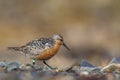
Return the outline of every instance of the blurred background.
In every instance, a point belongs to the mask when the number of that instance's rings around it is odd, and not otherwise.
[[[115,57],[120,55],[120,4],[119,6],[120,0],[74,0],[76,1],[70,0],[0,0],[0,61],[9,61],[9,62],[13,61],[23,63],[31,63],[31,60],[27,57],[23,55],[16,52],[12,52],[7,50],[7,47],[12,46],[20,46],[25,44],[28,42],[37,38],[44,37],[50,37],[54,34],[61,34],[64,38],[65,43],[68,45],[71,50],[71,54],[67,54],[69,53],[63,46],[59,51],[57,55],[56,55],[48,61],[49,64],[55,66],[68,66],[75,63],[76,62],[80,63],[82,59],[86,59],[87,60],[91,63],[95,65],[99,65],[102,66],[107,65],[107,64],[112,57]],[[40,60],[37,64],[41,64]]]

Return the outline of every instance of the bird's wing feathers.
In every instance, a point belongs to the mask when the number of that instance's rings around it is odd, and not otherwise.
[[[26,44],[26,47],[24,47],[23,52],[25,52],[27,54],[28,53],[35,54],[39,54],[44,51],[46,47],[49,48],[53,46],[55,42],[52,38],[39,38],[41,39],[37,39],[30,42]]]

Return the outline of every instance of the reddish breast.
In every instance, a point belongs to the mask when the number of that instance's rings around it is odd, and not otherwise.
[[[58,51],[61,45],[61,41],[56,41],[55,45],[52,47],[43,51],[43,52],[36,56],[36,59],[41,60],[47,60],[54,56]]]

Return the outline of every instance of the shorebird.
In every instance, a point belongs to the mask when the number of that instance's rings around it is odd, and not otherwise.
[[[42,60],[44,64],[48,66],[49,68],[53,69],[51,66],[46,63],[46,59],[47,60],[51,58],[57,53],[60,48],[61,44],[62,45],[69,51],[70,50],[64,42],[63,37],[60,35],[53,35],[52,37],[48,38],[41,38],[33,40],[22,46],[16,47],[8,47],[9,50],[12,50],[17,51],[21,53],[23,53],[27,55],[29,55],[29,56],[32,60],[33,65],[35,65],[36,60]]]

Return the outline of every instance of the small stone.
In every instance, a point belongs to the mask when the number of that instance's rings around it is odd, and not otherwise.
[[[3,67],[7,66],[10,62],[0,62],[0,66]]]
[[[116,57],[112,59],[109,64],[115,63],[119,63],[120,65],[120,57]]]
[[[7,66],[6,64],[5,70],[8,72],[19,68],[20,64],[16,62],[10,62]]]
[[[81,64],[79,65],[82,67],[97,67],[95,66],[94,66],[91,64],[86,60],[82,60]]]
[[[30,70],[34,68],[34,66],[30,64],[22,64],[22,66],[21,64],[19,68],[23,70]]]

